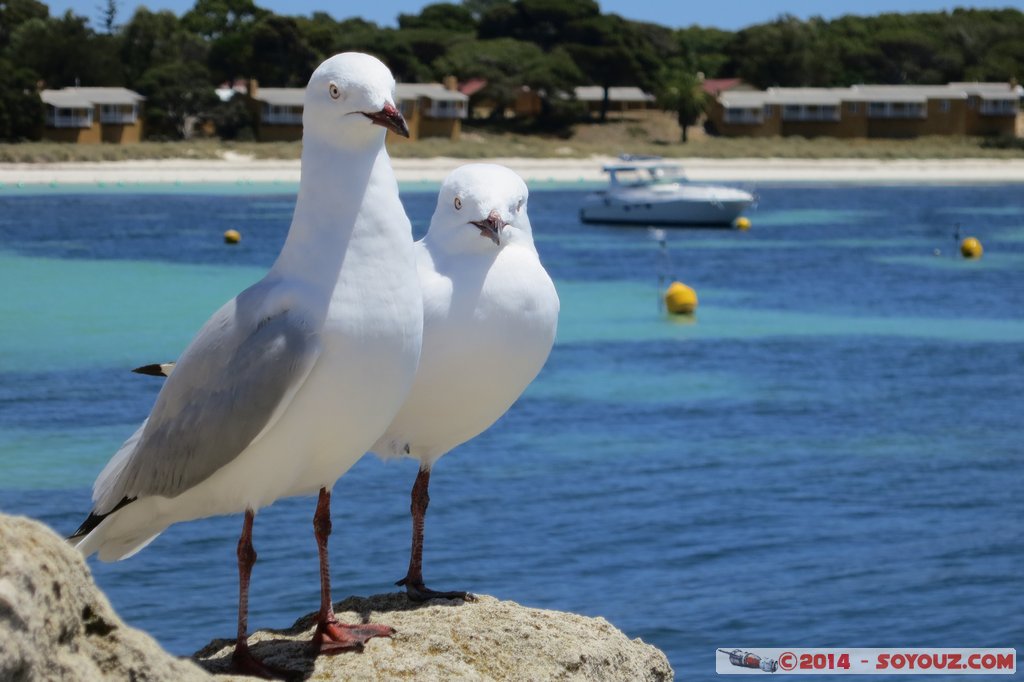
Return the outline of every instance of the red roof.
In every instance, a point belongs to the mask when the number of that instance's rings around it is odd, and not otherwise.
[[[487,80],[482,78],[472,78],[458,85],[458,90],[459,92],[468,96],[475,94],[487,86]]]
[[[722,92],[733,88],[743,83],[742,79],[738,78],[721,78],[717,79],[707,79],[702,82],[701,86],[703,91],[711,95],[716,96]]]

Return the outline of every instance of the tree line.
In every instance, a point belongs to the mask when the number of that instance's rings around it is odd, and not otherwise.
[[[131,17],[121,17],[117,0],[107,0],[94,21],[70,11],[54,18],[39,0],[0,0],[0,139],[30,138],[42,117],[37,87],[124,86],[146,95],[147,134],[167,138],[181,137],[188,117],[212,117],[222,135],[231,138],[247,128],[245,107],[220,103],[211,86],[238,78],[255,78],[264,86],[302,86],[319,61],[339,51],[354,50],[375,54],[389,65],[399,82],[438,81],[446,75],[486,79],[488,85],[478,96],[496,102],[495,112],[512,103],[524,84],[541,96],[542,109],[535,123],[549,127],[571,121],[580,111],[568,93],[581,84],[597,85],[607,87],[632,84],[657,94],[664,107],[678,112],[681,125],[693,124],[701,109],[700,78],[738,77],[755,86],[844,86],[859,83],[922,84],[1019,78],[1024,62],[1024,13],[1013,9],[846,16],[831,21],[784,16],[734,32],[697,26],[676,29],[602,13],[596,0],[471,0],[427,5],[417,14],[401,14],[394,29],[356,18],[338,20],[321,11],[308,16],[283,16],[260,7],[252,0],[199,0],[183,16],[139,7]]]

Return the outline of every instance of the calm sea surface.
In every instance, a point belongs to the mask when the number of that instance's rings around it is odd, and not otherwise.
[[[529,206],[540,253],[559,286],[563,311],[556,348],[537,382],[493,429],[447,456],[434,471],[426,548],[426,582],[438,589],[467,589],[536,606],[598,615],[665,650],[681,679],[710,679],[716,647],[853,646],[1019,647],[1024,639],[1024,186],[876,186],[761,186],[752,229],[670,231],[671,273],[697,289],[701,305],[694,320],[668,320],[658,309],[658,246],[643,229],[584,226],[575,218],[583,189],[534,187]],[[261,276],[282,244],[294,204],[294,186],[51,189],[27,190],[6,186],[0,197],[0,510],[41,518],[63,534],[73,531],[89,509],[89,487],[104,463],[149,411],[161,381],[129,373],[132,366],[175,358],[218,305]],[[121,616],[181,655],[234,632],[236,597],[235,547],[241,516],[176,525],[131,561],[91,565]],[[364,458],[336,487],[331,547],[336,598],[389,591],[405,572],[409,537],[408,496],[417,464]],[[283,499],[257,516],[251,626],[283,628],[318,605],[317,561],[311,527],[313,499]],[[435,190],[421,185],[402,190],[416,233],[423,234],[433,209]],[[952,257],[955,224],[984,242],[985,258],[974,263]],[[243,232],[241,245],[225,247],[220,236],[229,227]]]

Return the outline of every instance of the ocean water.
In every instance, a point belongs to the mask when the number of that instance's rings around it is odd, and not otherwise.
[[[437,589],[465,589],[540,607],[597,615],[666,651],[680,679],[711,679],[717,647],[1006,647],[1024,644],[1024,495],[1024,189],[1020,186],[759,186],[750,232],[692,229],[668,231],[669,266],[645,229],[584,226],[576,219],[582,188],[534,186],[529,204],[539,250],[559,289],[563,310],[556,349],[537,382],[493,429],[447,456],[434,470],[425,555],[426,582]],[[282,244],[294,203],[294,186],[156,187],[0,189],[0,511],[36,516],[64,535],[74,530],[89,510],[89,487],[104,463],[148,412],[161,381],[129,373],[133,366],[175,358],[210,312],[262,274]],[[119,613],[176,653],[189,654],[214,638],[233,636],[237,595],[235,553],[240,515],[176,525],[130,561],[91,566]],[[405,571],[409,539],[408,496],[417,464],[364,458],[336,487],[331,548],[335,597],[390,591]],[[312,498],[284,499],[258,515],[253,537],[260,557],[252,580],[251,627],[285,627],[318,605],[317,562],[311,526]],[[668,319],[659,309],[659,275],[675,276],[697,289],[701,305],[694,319]],[[402,190],[416,233],[423,234],[433,208],[435,188],[419,185]],[[954,258],[956,224],[986,246],[980,262]],[[219,238],[228,227],[242,231],[242,243],[228,248]]]

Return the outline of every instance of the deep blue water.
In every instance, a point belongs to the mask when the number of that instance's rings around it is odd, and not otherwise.
[[[1024,496],[1024,186],[761,186],[751,231],[691,230],[669,232],[673,274],[697,289],[701,305],[694,320],[669,320],[659,312],[657,246],[643,229],[582,226],[575,217],[582,190],[534,187],[529,209],[542,258],[555,278],[564,305],[558,343],[540,379],[493,429],[444,458],[433,475],[424,574],[438,589],[466,589],[537,606],[597,615],[666,651],[680,679],[710,679],[716,647],[823,646],[1020,647],[1024,639]],[[41,518],[64,535],[75,529],[89,509],[89,487],[104,463],[150,409],[160,381],[127,372],[132,366],[175,358],[212,310],[262,274],[283,242],[294,199],[288,188],[181,188],[158,192],[109,188],[77,195],[45,190],[30,194],[8,187],[0,197],[0,510]],[[172,528],[134,559],[115,564],[91,563],[98,581],[123,617],[182,655],[234,632],[236,588],[235,546],[241,516],[203,520]],[[405,571],[409,538],[408,493],[417,465],[365,458],[336,486],[332,546],[335,597],[388,591]],[[318,605],[317,563],[311,529],[312,499],[284,499],[257,517],[252,627],[286,627]],[[429,221],[435,194],[422,188],[402,193],[418,235]],[[986,246],[983,259],[971,263],[951,256],[955,223]],[[219,237],[229,227],[243,232],[241,245],[227,248]]]

